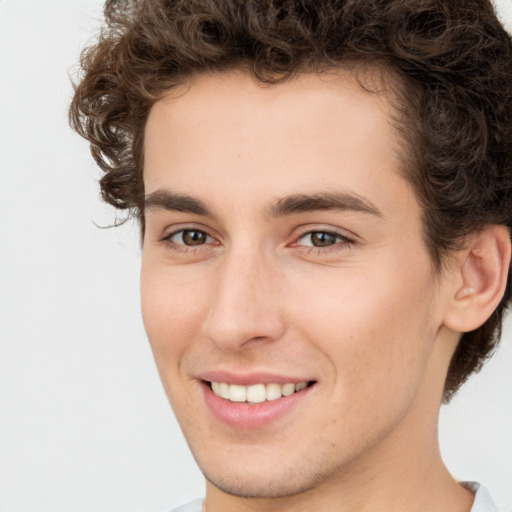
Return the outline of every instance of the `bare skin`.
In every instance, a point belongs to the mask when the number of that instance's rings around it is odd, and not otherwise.
[[[144,322],[163,385],[193,453],[207,480],[206,505],[208,512],[283,511],[432,511],[469,512],[474,496],[455,481],[444,465],[438,449],[437,422],[446,372],[465,322],[453,310],[465,284],[461,262],[440,274],[435,271],[422,237],[419,205],[409,184],[400,174],[400,140],[390,125],[390,106],[385,96],[366,93],[350,77],[305,75],[274,87],[260,87],[244,72],[196,77],[187,88],[173,93],[155,104],[147,121],[144,178],[148,201],[141,281]],[[265,374],[310,384],[285,414],[261,426],[237,427],[218,419],[204,400],[212,392],[205,377],[215,371],[235,380],[242,375],[256,385]]]

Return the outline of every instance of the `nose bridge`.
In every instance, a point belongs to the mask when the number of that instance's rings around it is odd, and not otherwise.
[[[279,293],[276,281],[277,270],[271,258],[266,258],[264,254],[253,247],[244,246],[237,249],[228,250],[220,262],[216,279],[216,287],[205,326],[207,335],[215,344],[225,349],[239,349],[250,341],[258,340],[267,341],[276,339],[282,335],[283,325],[277,298]]]

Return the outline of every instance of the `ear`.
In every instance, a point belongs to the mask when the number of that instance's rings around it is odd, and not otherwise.
[[[488,225],[481,231],[474,235],[466,248],[461,252],[453,270],[455,274],[454,285],[450,293],[449,304],[445,312],[444,325],[455,331],[462,332],[468,332],[476,329],[485,323],[499,304],[505,292],[511,259],[511,242],[510,235],[506,227],[502,225]]]

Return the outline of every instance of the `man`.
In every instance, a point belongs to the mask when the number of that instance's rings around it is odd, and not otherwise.
[[[484,488],[455,481],[442,462],[437,443],[438,409],[483,362],[497,342],[504,312],[509,302],[512,212],[512,44],[487,1],[272,1],[204,0],[106,3],[107,25],[98,43],[83,56],[84,73],[71,107],[72,125],[91,142],[92,153],[106,173],[100,183],[105,200],[140,219],[143,248],[141,283],[143,318],[163,385],[192,451],[207,480],[206,497],[179,510],[236,511],[489,511],[495,509]]]

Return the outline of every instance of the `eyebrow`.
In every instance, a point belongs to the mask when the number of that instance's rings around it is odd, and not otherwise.
[[[287,196],[278,200],[266,209],[266,214],[270,217],[278,217],[316,211],[350,211],[364,213],[383,218],[381,211],[370,201],[352,192],[326,192],[313,194],[296,194]],[[186,194],[178,194],[162,188],[145,196],[145,210],[153,210],[158,209],[195,214],[212,218],[216,217],[204,202]]]
[[[330,210],[343,211],[350,211],[364,213],[383,218],[381,211],[372,203],[368,200],[352,192],[327,192],[310,195],[308,194],[298,194],[285,197],[279,200],[268,209],[269,216],[275,217],[313,211],[326,211]]]
[[[145,196],[145,210],[151,210],[160,209],[195,214],[208,217],[214,217],[213,213],[208,208],[203,202],[191,196],[184,194],[179,194],[173,193],[167,190],[160,189]]]

